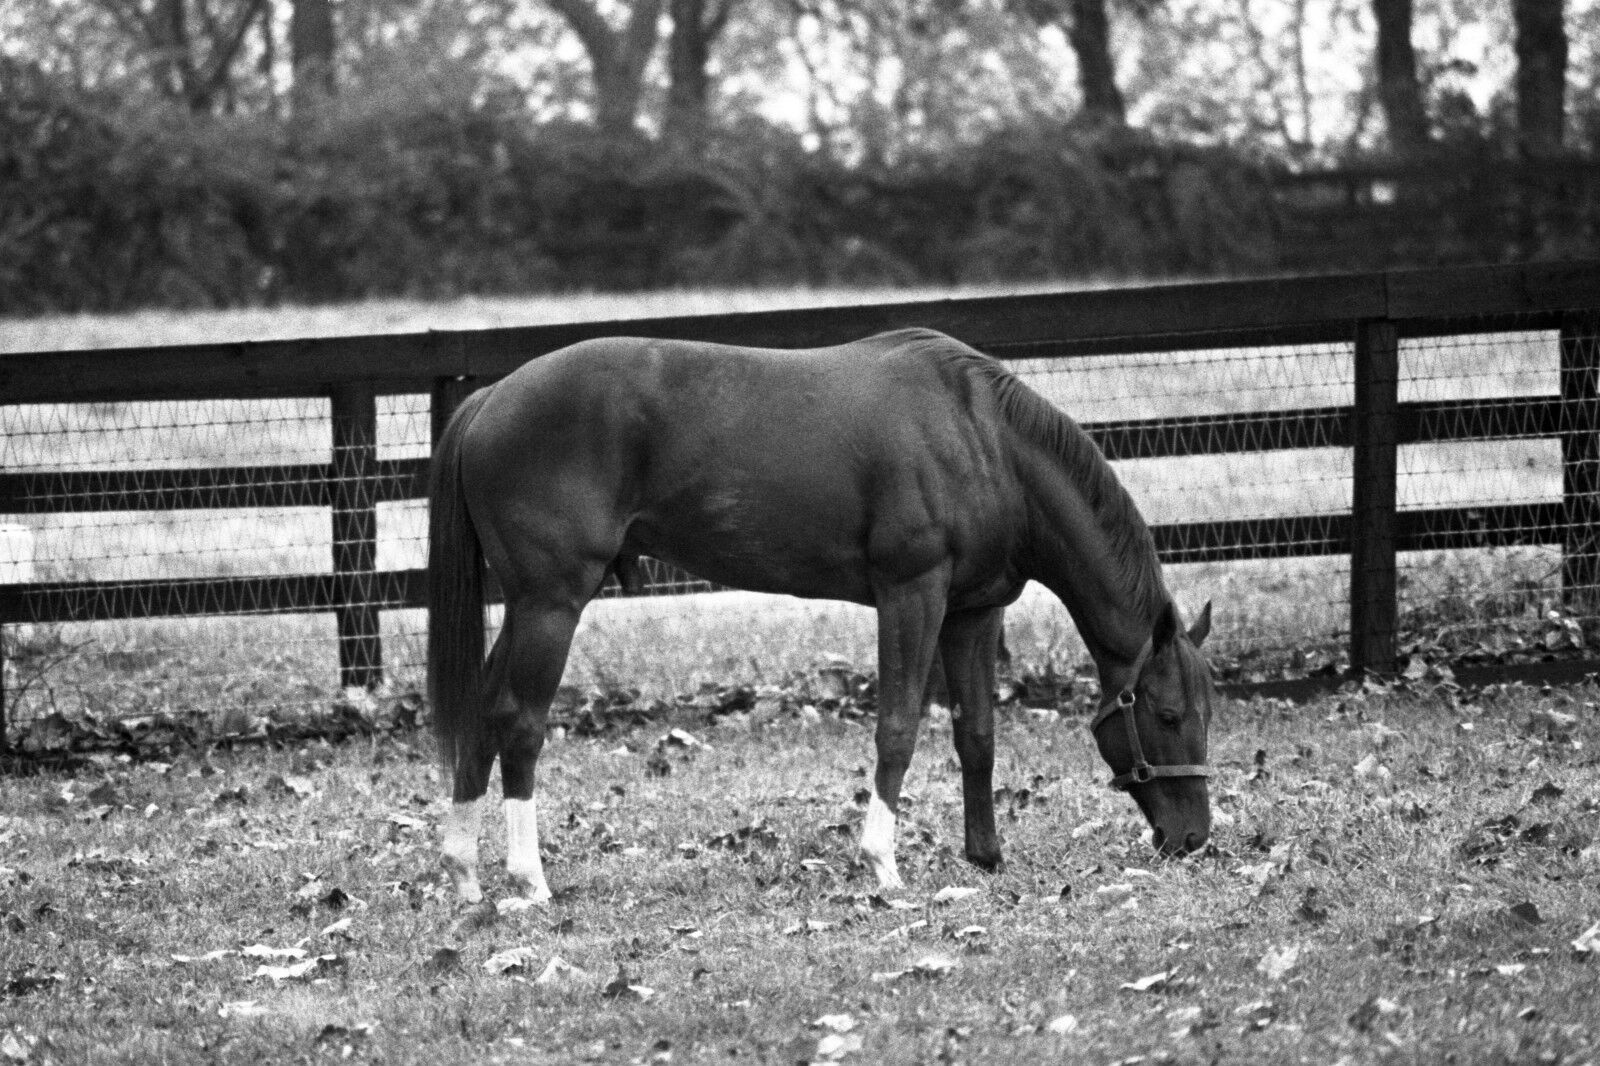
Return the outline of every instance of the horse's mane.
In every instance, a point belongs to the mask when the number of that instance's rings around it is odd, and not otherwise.
[[[1109,553],[1126,590],[1136,603],[1149,604],[1153,615],[1169,598],[1162,581],[1151,535],[1134,502],[1093,440],[1076,422],[1026,384],[1000,362],[944,334],[932,330],[909,329],[885,336],[896,341],[895,347],[937,360],[992,394],[1003,417],[1016,433],[1057,458],[1070,481],[1080,490],[1109,546]]]

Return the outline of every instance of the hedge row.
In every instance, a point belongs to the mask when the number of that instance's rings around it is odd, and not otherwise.
[[[520,110],[418,91],[338,101],[313,116],[285,122],[259,117],[205,118],[66,88],[36,70],[0,59],[0,312],[102,311],[151,306],[186,307],[644,286],[997,280],[1087,273],[1160,274],[1259,268],[1275,259],[1269,190],[1258,171],[1225,153],[1162,145],[1134,133],[1097,134],[1068,127],[1011,128],[953,152],[854,164],[808,151],[789,133],[757,125],[687,149],[648,139],[609,140],[581,126],[538,124]]]

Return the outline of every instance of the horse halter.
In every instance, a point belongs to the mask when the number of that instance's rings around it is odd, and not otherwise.
[[[1110,715],[1122,711],[1134,764],[1129,771],[1115,776],[1109,782],[1110,787],[1125,791],[1132,785],[1146,783],[1156,778],[1177,777],[1210,777],[1208,766],[1197,764],[1181,764],[1153,766],[1145,759],[1137,728],[1134,710],[1137,697],[1134,688],[1153,652],[1153,643],[1148,639],[1134,661],[1130,683],[1103,703],[1088,727],[1091,735]],[[1184,687],[1187,696],[1187,683]]]

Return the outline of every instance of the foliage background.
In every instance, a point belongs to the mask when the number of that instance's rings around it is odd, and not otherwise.
[[[0,314],[269,305],[371,298],[704,286],[950,283],[1051,278],[1209,276],[1594,254],[1597,217],[1594,13],[1586,0],[1554,1],[1569,44],[1561,144],[1532,161],[1520,133],[1507,10],[1433,0],[1416,5],[1417,86],[1426,108],[1425,142],[1400,150],[1385,130],[1373,83],[1371,12],[1355,0],[1282,0],[1214,6],[1180,0],[889,4],[880,0],[664,2],[341,0],[322,78],[312,78],[294,20],[328,0],[45,0],[0,17]],[[1106,10],[1119,113],[1093,109],[1067,8]],[[634,81],[602,70],[579,15],[587,11],[616,48],[643,22]],[[682,25],[720,13],[724,21],[702,35],[697,82],[677,69]]]

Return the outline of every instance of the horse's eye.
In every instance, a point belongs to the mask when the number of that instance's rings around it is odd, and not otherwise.
[[[1164,707],[1157,710],[1157,717],[1162,725],[1174,728],[1181,726],[1184,716],[1182,708],[1168,708]]]

